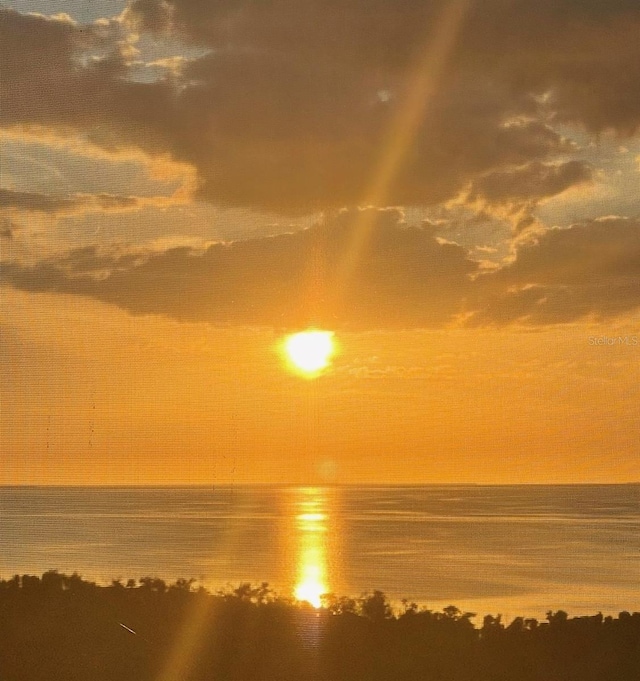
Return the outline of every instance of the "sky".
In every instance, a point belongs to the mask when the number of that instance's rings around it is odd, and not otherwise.
[[[0,300],[2,312],[0,484],[211,484],[592,483],[640,481],[640,41],[640,6],[636,0],[291,0],[256,2],[245,0],[18,0],[0,4]],[[332,331],[335,347],[330,366],[307,377],[293,370],[282,352],[287,335],[308,329]]]

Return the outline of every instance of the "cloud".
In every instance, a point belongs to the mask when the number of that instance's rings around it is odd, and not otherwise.
[[[43,126],[77,133],[108,149],[134,147],[152,155],[166,154],[197,169],[200,197],[217,204],[300,214],[361,203],[389,152],[390,133],[407,112],[416,81],[415,66],[436,42],[445,0],[353,0],[347,4],[313,0],[255,3],[249,6],[237,0],[135,0],[120,21],[87,25],[0,9],[0,54],[4,73],[0,89],[0,125]],[[631,135],[640,125],[640,10],[637,1],[546,0],[539,2],[491,0],[468,4],[452,51],[421,115],[409,148],[385,187],[384,202],[393,205],[434,205],[454,198],[467,187],[496,202],[519,200],[533,202],[589,177],[586,165],[565,163],[574,147],[553,128],[558,123],[577,125],[595,133],[609,129]],[[201,51],[152,82],[137,82],[127,29],[167,38]],[[497,191],[498,179],[508,176],[512,193]],[[527,193],[526,172],[535,180]]]
[[[587,317],[605,319],[629,312],[640,307],[640,221],[615,217],[609,217],[575,225],[565,229],[553,228],[537,234],[522,242],[517,249],[513,262],[492,273],[478,277],[474,303],[476,309],[470,321],[473,325],[520,323],[543,325],[571,322]]]
[[[567,229],[551,229],[520,240],[512,263],[487,271],[460,246],[437,238],[433,226],[406,227],[398,210],[368,211],[373,211],[371,237],[347,281],[340,275],[361,211],[345,211],[306,230],[261,239],[211,244],[205,248],[173,247],[158,251],[87,247],[39,261],[32,267],[9,261],[2,268],[3,283],[31,292],[54,292],[84,296],[111,303],[135,314],[160,314],[184,321],[199,321],[213,324],[297,328],[313,325],[334,329],[439,328],[464,323],[474,326],[521,324],[542,325],[568,323],[585,317],[608,318],[640,308],[640,221],[614,217],[580,224]]]
[[[91,211],[119,211],[136,209],[152,200],[134,197],[105,194],[90,195],[86,194],[79,194],[63,197],[31,192],[24,192],[5,189],[0,189],[0,209],[6,209],[29,212],[36,212],[54,215],[73,214]],[[158,197],[155,201],[161,201],[163,197]]]
[[[0,220],[0,239],[5,239],[9,242],[15,238],[15,227],[9,219],[4,218]]]
[[[343,253],[352,239],[359,213],[346,212],[304,231],[272,237],[229,243],[217,243],[200,250],[182,246],[158,252],[111,250],[88,247],[40,261],[32,267],[7,262],[2,269],[3,280],[16,288],[36,292],[47,291],[87,296],[117,305],[136,314],[163,314],[181,320],[225,324],[300,327],[312,324],[334,328],[393,328],[419,326],[431,327],[446,324],[455,314],[471,283],[469,276],[479,268],[459,245],[437,242],[432,228],[403,227],[397,210],[376,211],[371,238],[348,282],[340,281],[340,266]]]
[[[474,181],[470,189],[467,200],[471,202],[479,201],[491,205],[503,205],[508,204],[518,208],[559,194],[572,187],[591,182],[593,177],[593,170],[590,164],[582,161],[569,161],[558,165],[533,162],[521,167],[493,172],[483,176]]]
[[[113,38],[94,25],[84,26],[76,24],[64,17],[46,17],[34,14],[24,15],[10,9],[0,9],[0,54],[3,65],[3,77],[0,86],[0,120],[4,125],[38,123],[45,125],[66,125],[82,128],[97,119],[100,106],[105,104],[115,78],[122,74],[123,60],[118,58],[117,45]]]
[[[19,210],[49,213],[56,213],[71,212],[77,207],[78,201],[74,199],[54,197],[39,193],[25,192],[21,192],[4,189],[0,189],[0,209],[5,208]]]
[[[535,219],[535,206],[593,179],[595,171],[574,143],[559,132],[565,122],[596,134],[610,129],[621,136],[636,133],[640,123],[640,11],[637,0],[557,0],[468,3],[457,36],[425,103],[412,100],[418,63],[424,65],[438,36],[445,0],[353,0],[347,4],[304,0],[247,5],[236,0],[135,0],[120,19],[81,25],[65,16],[47,17],[0,9],[0,125],[14,134],[41,132],[150,160],[173,176],[181,167],[187,188],[171,197],[135,197],[102,192],[53,195],[0,189],[0,206],[9,211],[54,215],[131,210],[199,197],[215,204],[295,214],[360,205],[384,170],[381,164],[394,156],[394,132],[415,106],[419,112],[414,134],[380,194],[384,204],[415,206],[461,206],[511,221],[519,236],[512,263],[479,263],[460,245],[436,239],[434,226],[406,228],[394,210],[378,212],[355,269],[345,280],[343,264],[354,241],[358,210],[345,211],[307,230],[270,238],[213,244],[203,249],[165,246],[144,252],[128,249],[77,249],[27,266],[5,263],[3,278],[18,289],[57,291],[94,297],[139,314],[154,313],[214,323],[298,326],[314,323],[344,328],[435,327],[467,320],[469,324],[561,323],[589,316],[608,317],[638,307],[638,221],[617,218],[579,223],[568,229],[546,229]],[[135,76],[141,65],[132,30],[148,40],[157,37],[183,54],[155,54],[149,63],[173,65],[141,83]]]

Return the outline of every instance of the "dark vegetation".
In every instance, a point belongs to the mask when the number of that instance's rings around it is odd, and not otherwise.
[[[402,611],[394,613],[381,591],[356,599],[326,596],[322,610],[278,597],[264,584],[256,588],[246,583],[229,592],[212,594],[185,579],[169,585],[160,579],[148,578],[100,587],[75,575],[67,576],[51,570],[40,577],[24,575],[0,582],[0,681],[392,681],[419,680],[432,681],[640,681],[640,613],[621,612],[617,618],[599,615],[571,618],[563,611],[549,612],[545,621],[517,618],[507,625],[498,617],[487,615],[479,627],[471,621],[476,616],[451,606],[437,613],[404,601]]]

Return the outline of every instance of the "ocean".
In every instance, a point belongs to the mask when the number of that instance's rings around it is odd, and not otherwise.
[[[154,576],[170,582],[189,577],[212,590],[234,588],[243,582],[268,583],[280,594],[320,603],[320,593],[355,596],[381,589],[395,604],[404,598],[437,611],[450,604],[478,615],[476,623],[486,614],[544,618],[547,611],[562,609],[573,615],[640,610],[640,485],[482,486],[424,486],[296,487],[248,486],[173,487],[0,487],[0,578],[55,569],[100,582]]]

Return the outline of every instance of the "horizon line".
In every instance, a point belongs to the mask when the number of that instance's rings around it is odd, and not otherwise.
[[[254,482],[188,483],[184,482],[172,483],[145,483],[141,482],[129,483],[0,483],[0,489],[9,488],[127,488],[135,489],[148,488],[184,489],[189,488],[197,489],[216,488],[251,487],[293,488],[370,487],[405,487],[409,488],[428,487],[562,487],[593,486],[640,486],[640,480],[636,481],[618,482],[545,482],[492,483],[458,482],[346,482],[339,483],[333,482],[304,483],[281,482]]]

